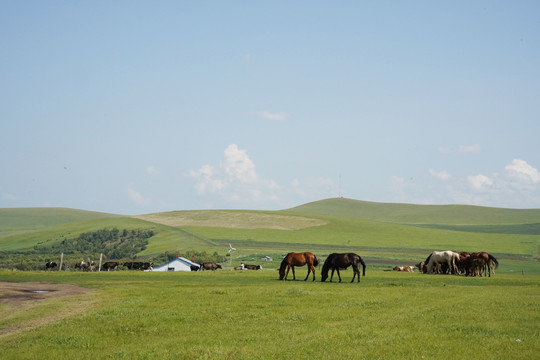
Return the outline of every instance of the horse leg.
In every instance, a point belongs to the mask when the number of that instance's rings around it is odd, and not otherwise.
[[[306,278],[303,280],[306,281],[308,279],[311,269],[308,264],[308,272]]]
[[[342,278],[341,280],[339,268],[338,266],[336,269],[339,279],[340,284],[342,280]]]
[[[357,282],[360,282],[360,272],[358,266],[353,264],[353,278],[351,282],[351,283],[355,281],[354,280],[355,276],[357,276]]]
[[[287,270],[284,280],[288,280],[287,279],[290,269],[290,265],[288,265],[287,268]]]
[[[295,279],[295,271],[294,266],[290,266],[292,267],[293,279],[294,281]]]
[[[330,282],[332,282],[333,277],[335,269],[333,268],[332,267],[331,279],[330,277]]]
[[[313,265],[308,265],[308,276],[306,277],[306,281],[309,276],[309,271],[311,271],[313,275],[313,280],[311,281],[315,281],[315,270]]]

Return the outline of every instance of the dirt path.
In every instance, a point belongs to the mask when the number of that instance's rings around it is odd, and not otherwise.
[[[69,284],[60,284],[36,282],[14,282],[0,281],[0,318],[3,318],[9,314],[13,314],[18,312],[22,312],[31,307],[39,306],[48,302],[53,299],[69,296],[72,297],[82,295],[92,291],[92,290]],[[83,312],[88,306],[91,301],[75,301],[64,306],[52,315],[45,316],[25,321],[14,326],[0,327],[0,338],[6,335],[16,333],[29,328],[33,328]]]

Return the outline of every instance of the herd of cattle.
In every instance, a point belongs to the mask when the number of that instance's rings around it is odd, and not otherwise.
[[[131,270],[152,270],[153,266],[154,266],[153,262],[125,262],[121,265]],[[96,271],[95,261],[82,261],[74,264],[74,268],[83,271]],[[107,271],[114,270],[118,270],[120,263],[114,261],[110,261],[102,264],[102,268]],[[46,262],[45,267],[46,270],[51,270],[57,267],[59,265],[53,261],[51,262]]]

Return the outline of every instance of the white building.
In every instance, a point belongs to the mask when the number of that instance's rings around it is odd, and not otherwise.
[[[200,265],[192,262],[189,260],[182,257],[177,257],[177,258],[158,266],[153,267],[153,271],[192,271],[190,267],[194,266],[200,269]]]

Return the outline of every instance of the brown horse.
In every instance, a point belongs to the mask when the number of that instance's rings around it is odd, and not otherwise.
[[[308,278],[311,271],[313,274],[313,281],[315,281],[315,271],[314,267],[318,266],[319,262],[314,254],[310,252],[297,253],[291,252],[286,255],[281,264],[279,270],[279,280],[286,280],[290,269],[292,268],[293,280],[295,280],[295,273],[294,266],[301,266],[308,265],[308,272],[306,277],[304,280],[305,282]],[[285,272],[285,268],[287,268],[286,274]]]
[[[328,272],[331,268],[332,272],[330,279],[330,282],[332,282],[334,271],[337,271],[340,283],[341,281],[340,273],[339,269],[346,269],[352,265],[354,274],[351,282],[354,282],[355,277],[358,276],[357,281],[360,282],[360,273],[358,265],[359,263],[362,264],[363,270],[363,276],[365,276],[366,265],[362,258],[358,255],[354,253],[345,253],[341,254],[335,253],[331,253],[325,261],[322,268],[321,275],[322,279],[321,280],[323,283],[328,277]]]

